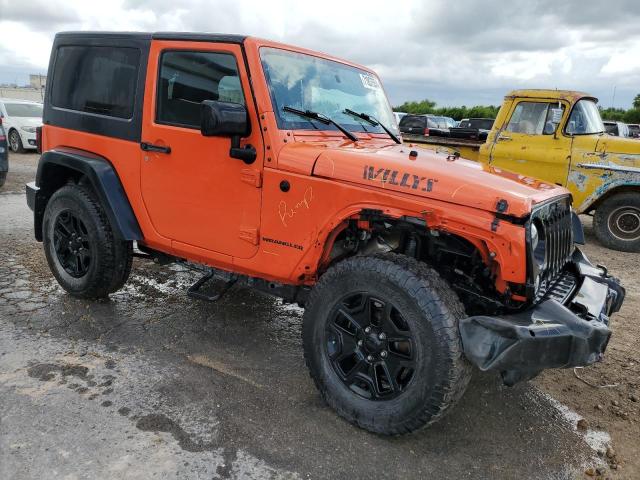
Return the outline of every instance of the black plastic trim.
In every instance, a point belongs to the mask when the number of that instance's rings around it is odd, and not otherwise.
[[[604,269],[593,266],[580,250],[575,249],[571,264],[576,271],[580,287],[575,295],[568,299],[564,305],[553,299],[547,298],[532,308],[516,313],[497,316],[474,316],[460,320],[460,333],[466,357],[482,371],[496,370],[501,372],[505,384],[510,385],[533,377],[543,370],[549,368],[564,368],[589,365],[601,359],[607,346],[611,332],[609,328],[609,315],[618,311],[625,297],[625,289],[619,285],[618,280],[608,276]]]
[[[573,234],[573,240],[575,244],[581,245],[585,245],[585,239],[583,226],[580,219],[573,209],[571,212],[571,218]]]
[[[224,43],[230,43],[242,45],[247,37],[243,35],[229,34],[215,34],[201,33],[179,32],[156,32],[150,35],[153,40],[182,41],[201,42]]]
[[[115,169],[109,161],[103,157],[84,151],[67,148],[45,152],[39,162],[35,185],[27,188],[27,199],[29,206],[33,203],[35,236],[38,241],[42,241],[42,221],[46,204],[55,191],[68,182],[70,178],[80,177],[91,185],[99,201],[107,216],[117,238],[125,240],[143,240],[143,235],[125,191]],[[32,201],[29,196],[35,197]]]

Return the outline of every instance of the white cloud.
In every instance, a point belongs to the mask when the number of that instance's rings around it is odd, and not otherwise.
[[[640,32],[637,28],[640,12],[633,0],[615,0],[606,4],[576,0],[513,0],[507,3],[495,0],[458,0],[454,2],[443,0],[370,0],[366,2],[350,2],[342,0],[323,0],[319,3],[295,0],[181,0],[114,0],[98,2],[82,0],[24,0],[18,1],[0,0],[0,30],[6,40],[0,47],[0,82],[6,79],[6,72],[46,70],[51,42],[57,30],[203,31],[254,35],[318,50],[373,67],[382,77],[394,104],[410,99],[432,98],[441,104],[499,102],[503,94],[512,88],[531,87],[571,88],[590,91],[596,95],[608,95],[614,85],[618,85],[618,99],[628,104],[640,88],[640,57],[635,54],[640,46]]]

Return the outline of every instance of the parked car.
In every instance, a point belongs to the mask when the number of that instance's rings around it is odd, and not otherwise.
[[[26,185],[27,203],[33,212],[35,238],[40,241],[53,276],[71,296],[88,299],[105,297],[123,287],[132,269],[133,242],[148,260],[186,263],[204,274],[187,292],[197,299],[216,301],[235,284],[252,287],[303,306],[302,348],[311,376],[325,402],[353,424],[379,434],[403,434],[438,421],[460,399],[469,382],[474,364],[483,370],[498,370],[507,385],[530,379],[547,368],[589,365],[601,359],[610,337],[610,318],[621,306],[626,292],[604,267],[593,267],[575,244],[583,241],[582,225],[571,209],[571,194],[562,187],[429,150],[408,148],[391,131],[392,111],[379,78],[372,70],[318,53],[257,38],[224,34],[71,32],[56,35],[51,53],[36,181]],[[223,290],[201,289],[212,277],[226,279]],[[267,339],[248,339],[252,346]]]
[[[603,121],[606,133],[614,136],[625,137],[630,137],[628,125],[622,122],[612,121]]]
[[[443,119],[448,128],[456,127],[457,125],[457,121],[450,117],[442,116],[444,117],[439,117]]]
[[[8,146],[6,134],[2,124],[2,120],[0,117],[0,187],[2,187],[5,183],[8,171]]]
[[[407,115],[407,113],[403,112],[393,112],[393,114],[397,124],[399,125],[400,122],[403,117]]]
[[[640,138],[640,125],[636,124],[628,124],[629,136],[631,138]]]
[[[488,118],[473,118],[469,119],[462,119],[457,127],[450,128],[450,136],[453,138],[474,139],[481,140],[486,140],[488,134],[493,127],[494,119]]]
[[[36,128],[42,125],[43,104],[31,101],[0,98],[0,117],[2,117],[4,126],[8,137],[9,146],[12,152],[21,153],[28,149],[36,150]]]
[[[438,117],[430,115],[405,115],[402,119],[399,125],[401,133],[409,135],[426,136],[437,136],[444,137],[449,135],[449,129],[443,117]]]

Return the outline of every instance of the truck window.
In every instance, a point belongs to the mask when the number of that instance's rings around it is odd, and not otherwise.
[[[53,74],[54,81],[51,96],[51,102],[54,107],[126,119],[132,119],[140,57],[140,52],[137,48],[125,47],[82,46],[60,46],[57,51]]]
[[[156,119],[158,123],[167,124],[196,129],[200,129],[200,103],[205,100],[215,100],[245,104],[245,100],[241,86],[236,60],[234,55],[226,53],[187,51],[166,51],[161,55],[159,82],[157,93],[157,102]]]
[[[560,109],[563,113],[565,108],[563,104],[542,102],[521,102],[518,103],[508,124],[506,130],[515,133],[519,133],[533,135],[554,134],[561,117],[554,114],[554,110]]]
[[[600,133],[606,131],[596,104],[592,99],[580,99],[574,106],[569,117],[566,128],[566,133],[570,135],[582,135]]]

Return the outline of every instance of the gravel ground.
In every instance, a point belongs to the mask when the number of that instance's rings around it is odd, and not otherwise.
[[[441,422],[424,431],[398,438],[386,438],[366,433],[341,420],[322,403],[305,369],[300,343],[301,310],[248,290],[234,288],[215,305],[186,298],[185,289],[195,277],[177,267],[162,267],[136,260],[131,278],[122,291],[101,302],[79,301],[65,294],[51,277],[39,244],[33,240],[31,213],[25,205],[23,184],[34,178],[37,155],[12,155],[7,185],[0,191],[0,371],[0,478],[353,478],[546,478],[555,479],[586,478],[584,470],[613,478],[639,478],[638,437],[639,358],[637,313],[640,296],[637,256],[608,251],[597,246],[588,226],[587,253],[594,262],[606,264],[623,279],[629,294],[623,310],[613,320],[614,333],[604,363],[578,371],[592,385],[616,384],[608,389],[589,386],[574,376],[573,370],[547,372],[533,382],[510,388],[502,387],[496,375],[477,373],[460,405]]]

